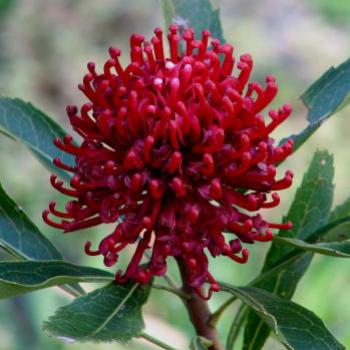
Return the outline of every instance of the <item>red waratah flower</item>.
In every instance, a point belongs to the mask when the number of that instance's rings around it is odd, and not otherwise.
[[[58,191],[74,198],[68,202],[64,212],[58,211],[53,201],[42,216],[49,225],[70,232],[104,223],[115,223],[115,229],[110,235],[102,239],[97,250],[91,250],[91,241],[86,242],[85,250],[88,255],[103,255],[106,267],[117,263],[119,252],[129,245],[137,245],[134,254],[125,272],[117,271],[116,280],[120,282],[130,279],[146,284],[154,275],[163,276],[167,269],[167,257],[172,256],[181,260],[187,269],[187,284],[192,287],[204,298],[200,288],[206,282],[210,283],[209,295],[220,288],[208,270],[207,251],[214,257],[224,255],[239,263],[246,263],[249,251],[241,245],[258,241],[269,241],[274,237],[270,229],[289,229],[290,223],[281,224],[269,223],[256,213],[259,209],[276,207],[280,200],[276,191],[290,187],[293,174],[288,170],[282,179],[276,180],[276,165],[292,152],[292,140],[279,147],[274,145],[274,140],[268,135],[291,114],[291,106],[285,105],[277,111],[269,110],[267,119],[260,113],[273,99],[278,91],[275,78],[267,76],[265,88],[257,82],[247,83],[254,64],[249,54],[242,55],[235,68],[232,46],[213,39],[208,49],[210,33],[203,30],[201,40],[196,40],[192,28],[186,28],[181,37],[176,25],[170,25],[168,36],[170,57],[166,57],[161,28],[157,28],[151,42],[146,42],[141,34],[133,34],[130,39],[130,64],[123,68],[119,61],[121,50],[110,47],[110,57],[104,65],[102,73],[96,72],[94,62],[87,65],[88,71],[79,87],[90,101],[82,106],[79,112],[77,106],[67,106],[70,123],[83,140],[79,146],[73,145],[71,136],[53,141],[58,148],[75,156],[76,163],[74,167],[63,164],[59,158],[54,160],[56,166],[73,173],[69,189],[52,174],[51,183]],[[50,213],[61,219],[59,223],[48,218]],[[143,263],[147,249],[151,250],[147,264]]]

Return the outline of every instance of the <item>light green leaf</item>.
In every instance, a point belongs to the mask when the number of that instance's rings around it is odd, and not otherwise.
[[[317,151],[314,156],[308,170],[304,176],[301,185],[298,189],[291,207],[287,216],[283,221],[293,221],[293,229],[279,232],[279,237],[292,237],[302,240],[306,240],[318,230],[328,223],[333,197],[333,186],[332,182],[334,173],[332,156],[324,151]],[[297,259],[292,261],[285,269],[276,273],[268,274],[268,271],[278,265],[294,248],[274,242],[273,242],[266,259],[262,272],[263,276],[254,286],[263,289],[287,299],[291,299],[299,281],[302,277],[309,266],[312,258],[312,254],[306,254]],[[260,350],[264,344],[270,332],[269,328],[254,314],[250,313],[246,325],[244,339],[244,350]]]
[[[294,147],[294,151],[300,147],[329,117],[343,108],[350,102],[350,58],[335,68],[333,66],[321,76],[317,81],[313,83],[301,97],[302,100],[308,110],[308,117],[309,125],[299,134],[293,135],[287,139],[292,138],[295,142]],[[280,142],[283,143],[285,139]]]
[[[279,243],[284,244],[304,250],[311,252],[335,257],[350,258],[350,240],[345,241],[341,242],[314,243],[310,243],[300,240],[291,238],[275,237],[275,240]]]
[[[50,260],[52,261],[20,261],[0,262],[0,299],[11,297],[45,288],[67,284],[71,284],[81,282],[111,282],[115,277],[109,272],[94,268],[75,265],[67,262]]]
[[[57,123],[35,107],[30,103],[17,99],[2,97],[0,100],[0,128],[1,132],[15,140],[26,145],[46,168],[66,179],[70,178],[68,173],[56,167],[52,162],[55,157],[60,157],[64,163],[72,165],[75,159],[70,155],[61,151],[52,144],[55,137],[64,137],[66,133]]]
[[[278,338],[285,346],[288,350],[341,350],[346,348],[339,343],[326,327],[322,320],[317,317],[314,313],[295,303],[278,297],[261,289],[248,287],[235,287],[225,284],[221,284],[221,288],[239,298],[250,307],[267,326],[271,330],[275,333]]]
[[[212,344],[213,343],[209,340],[203,337],[199,336],[194,336],[196,337],[192,338],[190,345],[190,349],[193,350],[207,350]]]
[[[223,35],[220,19],[219,10],[218,6],[214,5],[212,0],[193,0],[189,1],[185,0],[162,0],[163,13],[167,27],[172,23],[176,23],[180,26],[189,26],[193,28],[198,38],[204,29],[209,29],[213,37],[218,39],[222,42],[225,42]]]
[[[141,308],[146,301],[148,297],[150,289],[150,285],[138,285],[131,282],[123,285],[112,283],[106,286],[76,299],[69,305],[59,308],[54,315],[50,317],[48,321],[44,323],[43,328],[49,335],[69,339],[73,341],[118,342],[127,342],[132,338],[140,335],[144,327],[144,322],[142,317]]]

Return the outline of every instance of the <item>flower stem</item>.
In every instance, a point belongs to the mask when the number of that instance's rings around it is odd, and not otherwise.
[[[177,258],[177,261],[179,268],[183,284],[182,290],[191,297],[184,301],[191,321],[195,329],[198,336],[201,336],[211,341],[212,341],[213,345],[208,350],[221,350],[222,348],[219,342],[217,330],[214,326],[210,324],[211,317],[211,313],[208,306],[208,303],[197,295],[192,287],[186,284],[188,271],[186,266],[181,258]]]
[[[144,332],[142,333],[141,333],[140,337],[148,341],[153,344],[154,344],[163,349],[168,350],[176,350],[176,349],[161,341]]]

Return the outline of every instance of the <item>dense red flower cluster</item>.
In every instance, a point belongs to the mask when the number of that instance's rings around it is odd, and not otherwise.
[[[44,220],[50,225],[70,232],[105,223],[115,223],[115,229],[110,235],[102,239],[97,250],[91,250],[91,242],[86,243],[85,250],[88,255],[103,255],[106,267],[117,263],[119,252],[129,245],[135,245],[135,251],[125,273],[117,271],[116,280],[122,282],[130,278],[140,283],[147,283],[153,275],[161,276],[167,271],[167,257],[181,258],[188,270],[188,282],[200,295],[202,284],[210,282],[210,293],[220,288],[208,270],[207,251],[213,256],[224,255],[239,263],[247,262],[248,250],[241,245],[258,241],[269,241],[274,237],[270,229],[289,229],[291,224],[277,224],[266,222],[257,211],[262,208],[275,208],[280,202],[277,191],[290,187],[293,174],[288,170],[282,179],[276,180],[276,165],[292,152],[292,141],[287,141],[282,147],[275,146],[270,133],[291,114],[291,106],[285,105],[278,110],[269,110],[269,119],[259,113],[273,100],[277,92],[275,78],[267,76],[265,87],[255,81],[247,84],[253,65],[250,55],[244,54],[235,65],[232,46],[213,39],[208,49],[210,33],[205,29],[200,40],[196,40],[192,28],[185,29],[181,35],[176,25],[171,25],[168,32],[169,58],[165,54],[162,29],[157,28],[151,42],[145,41],[143,35],[133,34],[130,39],[130,64],[123,68],[119,60],[122,51],[116,48],[109,48],[110,57],[104,65],[102,74],[96,71],[94,63],[88,63],[88,71],[79,87],[91,102],[82,105],[80,112],[76,106],[67,106],[70,123],[84,141],[77,147],[70,136],[53,141],[58,148],[75,156],[76,162],[74,167],[64,164],[58,158],[53,161],[60,168],[73,173],[68,189],[52,174],[51,183],[58,191],[75,198],[68,202],[64,212],[58,211],[53,201],[43,214]],[[61,219],[57,223],[49,217],[49,213]],[[144,252],[149,249],[151,253],[147,259]]]

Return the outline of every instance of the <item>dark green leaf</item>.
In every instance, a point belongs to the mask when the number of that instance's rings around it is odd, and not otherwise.
[[[0,244],[12,252],[17,256],[24,259],[45,260],[58,260],[62,259],[62,256],[55,246],[45,237],[23,211],[5,192],[0,183]]]
[[[323,240],[328,242],[337,241],[343,241],[349,239],[350,239],[350,223],[349,221],[347,222],[337,226],[331,230],[330,230],[323,236]]]
[[[320,126],[325,121],[333,114],[337,112],[344,107],[350,102],[350,58],[336,68],[332,67],[321,76],[317,81],[313,83],[301,97],[302,100],[308,110],[308,117],[309,125],[300,134],[292,135],[291,138],[295,140],[294,151],[300,147]]]
[[[276,241],[279,243],[284,244],[314,253],[317,253],[330,256],[337,257],[350,258],[350,240],[345,241],[341,242],[314,243],[308,243],[304,241],[296,239],[290,238],[276,237]]]
[[[310,122],[314,122],[329,114],[333,113],[343,107],[350,102],[350,58],[335,68],[332,67],[325,73],[314,83],[313,83],[301,97],[304,103],[309,110],[308,119]]]
[[[305,241],[310,236],[316,231],[328,223],[333,197],[333,192],[334,188],[333,183],[334,170],[333,163],[333,158],[327,151],[317,151],[314,156],[306,173],[303,178],[302,182],[296,193],[294,200],[288,213],[284,221],[291,221],[294,227],[290,230],[282,230],[278,233],[280,237],[294,237]],[[275,265],[277,261],[290,252],[290,248],[282,246],[274,242],[267,256],[263,271],[266,271]]]
[[[222,289],[233,294],[238,297],[253,310],[269,329],[273,331],[281,342],[285,345],[287,349],[294,350],[341,350],[346,348],[339,343],[326,327],[321,319],[318,318],[314,313],[295,303],[285,299],[280,298],[263,290],[257,288],[245,287],[238,288],[230,286],[226,284],[222,284]],[[257,349],[252,347],[251,349]]]
[[[63,257],[56,247],[43,235],[32,221],[28,217],[25,213],[6,193],[0,183],[0,246],[18,259],[33,260],[63,260]],[[85,293],[79,285],[66,286],[68,289],[72,288],[80,294]]]
[[[343,202],[343,203],[339,205],[331,212],[330,219],[331,222],[338,220],[350,215],[350,198],[349,198]]]
[[[293,222],[293,229],[286,231],[280,231],[278,236],[285,237],[294,237],[301,240],[306,240],[316,231],[322,227],[328,222],[333,196],[333,186],[332,182],[334,173],[332,156],[325,152],[317,151],[314,156],[307,172],[304,176],[301,185],[297,191],[293,202],[286,219]],[[281,260],[291,252],[293,248],[273,242],[266,259],[262,272],[265,275],[255,286],[273,293],[287,299],[292,297],[299,281],[307,269],[312,259],[312,254],[306,254],[295,260],[284,270],[269,275],[267,272],[281,262]],[[244,350],[258,350],[262,348],[270,332],[269,328],[254,314],[250,313],[246,324],[244,340]]]
[[[327,242],[336,242],[343,241],[349,239],[350,239],[350,216],[348,216],[341,219],[339,219],[335,221],[328,225],[329,229],[324,232],[321,237],[321,240]]]
[[[223,42],[224,41],[219,12],[219,8],[213,4],[211,0],[162,0],[163,13],[165,18],[166,25],[168,26],[172,23],[178,24],[180,28],[183,26],[189,26],[193,28],[197,36],[198,37],[204,29],[209,29],[213,37],[218,39]]]
[[[212,344],[212,342],[207,339],[200,336],[195,336],[191,341],[190,345],[190,349],[193,350],[207,350]]]
[[[64,163],[69,164],[75,163],[73,157],[61,151],[52,144],[55,137],[63,137],[67,134],[58,124],[31,104],[18,99],[4,98],[0,98],[0,129],[3,133],[16,140],[26,145],[41,162],[52,171],[69,180],[69,175],[64,171],[59,169],[53,165],[52,160],[56,157],[60,157]]]
[[[232,322],[228,333],[226,345],[226,350],[233,350],[234,348],[235,343],[240,333],[241,327],[244,323],[245,319],[247,315],[247,308],[246,304],[242,303],[239,308],[235,315],[235,316]]]
[[[0,299],[6,298],[54,286],[82,282],[108,282],[114,279],[114,276],[108,272],[94,268],[75,265],[67,262],[50,260],[52,261],[22,261],[0,262]]]
[[[131,282],[123,285],[112,283],[106,286],[76,299],[69,305],[59,308],[54,315],[50,317],[48,321],[44,323],[43,328],[48,334],[62,338],[70,339],[73,341],[118,342],[127,342],[133,337],[140,335],[144,326],[141,310],[142,305],[146,302],[150,289],[150,285],[138,285]]]
[[[317,230],[307,237],[306,242],[311,243],[316,243],[321,241],[328,242],[339,241],[343,241],[350,238],[349,228],[350,222],[350,215],[335,220],[333,221],[329,220],[329,223],[322,227]]]

